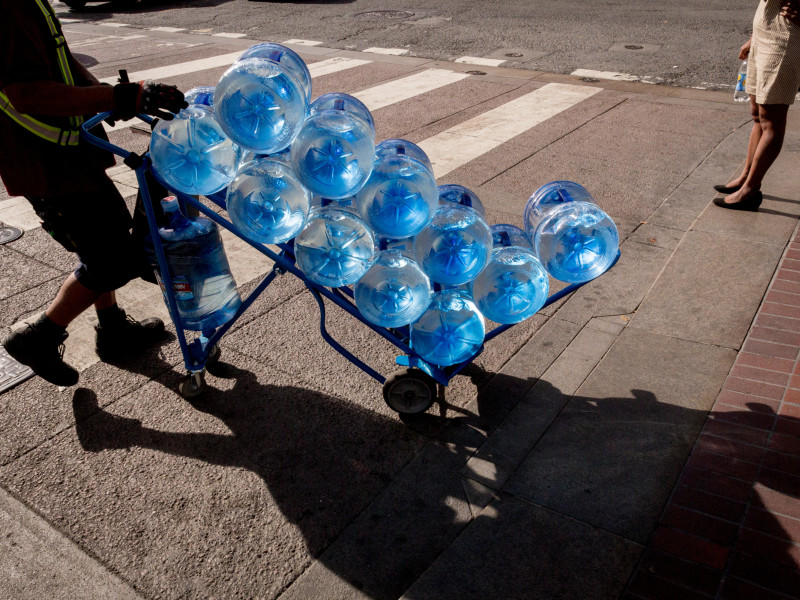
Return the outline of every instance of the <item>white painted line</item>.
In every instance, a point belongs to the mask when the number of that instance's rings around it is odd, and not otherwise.
[[[578,69],[571,73],[572,76],[621,81],[638,81],[641,79],[636,76],[622,73],[601,71],[582,69]]]
[[[309,46],[318,46],[324,43],[320,41],[307,40],[299,39],[290,39],[282,42],[284,44],[291,44]]]
[[[352,94],[366,105],[372,111],[442,87],[470,77],[468,74],[441,69],[431,69]]]
[[[113,22],[102,22],[97,24],[110,27],[128,27],[129,25],[125,23]]]
[[[334,73],[371,63],[373,61],[358,59],[353,59],[342,57],[336,57],[329,59],[309,64],[308,67],[312,77],[317,77]]]
[[[147,79],[158,80],[210,69],[232,65],[241,55],[242,51],[238,52],[232,53],[161,67],[141,71],[132,73],[129,76],[132,81],[146,80]],[[117,77],[113,76],[99,80],[103,83],[116,83]]]
[[[71,23],[81,23],[84,21],[80,19],[64,18],[58,18],[61,23],[73,24]]]
[[[398,56],[407,54],[410,51],[407,49],[394,48],[390,48],[371,47],[362,51],[368,53],[372,53],[388,55],[396,55]]]
[[[507,61],[504,59],[494,59],[478,57],[463,56],[453,61],[457,63],[468,64],[472,64],[476,65],[496,67],[502,64]]]
[[[436,177],[440,177],[473,160],[552,117],[601,91],[602,88],[564,84],[552,83],[425,140],[419,144],[431,160]]]
[[[156,31],[163,32],[174,33],[187,30],[185,28],[181,28],[161,26],[162,27],[153,27],[148,29],[151,31]]]
[[[101,43],[109,42],[118,43],[144,38],[148,36],[141,34],[132,34],[130,35],[125,35],[121,36],[115,35],[110,35],[76,41],[70,44],[70,48],[82,48]]]
[[[247,34],[241,33],[231,33],[222,32],[213,34],[212,33],[212,37],[233,38],[242,38],[246,37]]]

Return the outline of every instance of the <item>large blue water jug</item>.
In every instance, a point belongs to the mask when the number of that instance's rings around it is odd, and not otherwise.
[[[150,155],[154,171],[166,183],[168,188],[192,195],[210,195],[222,189],[233,179],[237,166],[238,150],[219,125],[212,110],[200,105],[192,105],[177,114],[173,120],[158,120],[151,136],[150,145]]]
[[[433,365],[448,366],[465,361],[475,355],[483,343],[485,332],[485,325],[483,317],[473,301],[464,292],[457,290],[444,290],[434,294],[429,307],[411,327],[411,348],[425,360]]]
[[[538,312],[547,300],[549,291],[549,282],[547,273],[534,253],[526,236],[522,230],[511,225],[492,225],[494,248],[488,265],[471,284],[472,297],[483,315],[490,320],[503,324],[518,323]]]
[[[300,56],[288,47],[271,42],[265,42],[250,47],[238,58],[236,62],[241,62],[245,60],[256,58],[270,60],[274,62],[278,62],[285,68],[290,71],[301,84],[309,101],[312,95],[312,81],[310,72],[307,66]]]
[[[309,279],[321,285],[335,288],[356,283],[366,272],[373,262],[375,251],[375,242],[373,234],[355,210],[331,204],[312,211],[305,226],[295,239],[294,246],[297,265]]]
[[[618,253],[619,235],[616,226],[609,216],[595,204],[583,201],[575,201],[562,204],[548,211],[536,227],[533,238],[534,251],[549,274],[556,279],[572,283],[586,282],[600,275],[612,265]]]
[[[364,186],[372,171],[375,158],[374,137],[374,124],[369,110],[357,99],[346,94],[332,93],[317,98],[309,107],[309,114],[291,147],[291,162],[302,183],[315,194],[332,199],[345,198],[354,195]]]
[[[282,161],[271,158],[255,158],[241,167],[227,190],[227,210],[232,222],[251,240],[262,243],[275,244],[286,242],[296,236],[304,226],[309,213],[311,194],[300,182],[289,165]]]
[[[488,262],[492,247],[492,237],[489,226],[484,219],[476,210],[460,204],[444,202],[438,208],[431,223],[422,230],[414,239],[414,250],[417,261],[432,281],[445,285],[457,285],[467,283],[476,277]]]
[[[439,203],[446,202],[458,204],[472,208],[485,218],[485,210],[483,205],[476,193],[464,186],[452,184],[448,184],[438,186]]]
[[[188,90],[184,95],[186,102],[191,105],[196,104],[204,106],[213,107],[213,96],[215,88],[214,86],[200,86]]]
[[[173,289],[179,313],[187,330],[209,331],[227,322],[240,306],[241,300],[226,257],[217,225],[208,219],[201,217],[188,218],[182,214],[177,200],[173,197],[162,199],[162,205],[169,224],[159,230],[173,284]],[[157,267],[154,251],[151,246],[149,253],[152,264]]]
[[[239,145],[248,150],[261,154],[271,154],[289,146],[297,134],[306,116],[310,98],[310,77],[301,59],[289,49],[275,44],[269,44],[269,48],[262,52],[256,52],[250,57],[239,60],[223,74],[215,89],[213,101],[214,109],[225,132]],[[298,62],[304,67],[298,69]]]
[[[370,322],[385,327],[399,327],[416,321],[428,307],[432,293],[430,281],[408,252],[397,249],[388,249],[380,252],[372,265],[356,284],[354,288],[355,302],[362,315]]]
[[[421,148],[406,140],[390,139],[379,143],[375,149],[375,163],[371,174],[365,185],[357,194],[358,207],[367,222],[377,234],[400,239],[414,236],[431,221],[438,205],[438,192],[430,161]]]
[[[532,238],[537,225],[549,210],[566,202],[581,201],[595,203],[594,199],[587,189],[576,182],[560,180],[551,182],[542,186],[531,195],[526,204],[523,217],[524,227],[530,238]]]

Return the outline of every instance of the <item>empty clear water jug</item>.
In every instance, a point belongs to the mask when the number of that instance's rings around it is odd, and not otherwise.
[[[449,184],[438,186],[439,202],[448,202],[458,204],[472,208],[478,212],[481,216],[485,218],[485,210],[483,205],[476,193],[461,185]]]
[[[394,238],[407,238],[415,235],[430,222],[438,206],[438,194],[435,180],[428,157],[418,146],[405,140],[391,139],[379,143],[375,149],[375,163],[369,178],[357,195],[358,208],[367,222],[377,234]]]
[[[563,203],[576,201],[595,202],[591,194],[581,185],[571,181],[553,181],[539,188],[531,195],[526,204],[523,217],[525,230],[531,238],[537,225],[549,210]]]
[[[210,195],[226,187],[233,178],[237,167],[238,151],[236,147],[217,122],[212,111],[202,105],[192,105],[177,114],[173,120],[158,120],[151,136],[150,153],[154,171],[166,184],[169,189],[193,195]]]
[[[284,162],[270,158],[255,158],[244,165],[237,173],[233,181],[228,187],[226,203],[231,221],[251,240],[262,243],[275,244],[286,242],[296,236],[304,226],[309,213],[311,194],[299,181],[289,165]]]
[[[312,211],[304,229],[295,237],[294,246],[297,265],[313,282],[330,287],[339,287],[356,283],[366,272],[373,262],[375,251],[375,242],[372,232],[360,217],[353,211],[332,204]]]
[[[303,62],[292,51],[276,44],[269,44],[269,50],[238,61],[223,74],[215,89],[213,101],[215,112],[225,132],[239,145],[258,154],[271,154],[289,146],[297,134],[307,114],[310,97],[310,78],[304,79],[308,69],[297,69],[297,61]]]
[[[188,218],[181,213],[178,202],[173,196],[162,200],[162,205],[169,224],[159,229],[179,314],[186,329],[201,331],[209,331],[220,326],[232,318],[241,303],[241,299],[229,267],[217,225],[208,219],[201,217]],[[154,250],[150,244],[149,254],[152,264],[158,269]],[[163,279],[159,276],[159,281],[163,287]]]
[[[494,246],[489,263],[486,267],[471,284],[471,294],[479,309],[485,317],[498,323],[509,324],[521,322],[536,313],[546,302],[549,291],[549,282],[547,273],[534,253],[523,231],[511,225],[497,225],[492,227]]]
[[[432,281],[445,285],[457,285],[467,283],[476,277],[488,262],[492,246],[492,237],[489,226],[481,215],[474,209],[458,204],[447,202],[441,204],[437,210],[432,221],[414,239],[414,253],[417,261]]]
[[[375,158],[374,137],[374,124],[368,109],[358,99],[345,94],[334,93],[321,96],[310,105],[309,114],[291,147],[291,162],[302,183],[314,193],[327,198],[338,199],[354,195],[364,186],[372,171]]]
[[[591,280],[606,271],[613,263],[618,253],[619,237],[616,226],[609,216],[596,205],[589,202],[578,201],[566,203],[549,211],[538,225],[533,236],[534,251],[549,274],[556,279],[572,283],[581,283]]]
[[[385,327],[398,327],[409,324],[417,320],[427,308],[430,301],[432,291],[429,279],[409,254],[401,250],[383,250],[378,255],[374,263],[355,285],[354,294],[356,305],[363,316],[372,323]]]
[[[213,102],[214,86],[200,86],[191,89],[184,94],[186,102],[191,105],[195,104],[204,106],[213,107]]]
[[[411,326],[411,348],[425,360],[433,365],[448,366],[462,362],[472,357],[482,346],[485,334],[485,325],[483,317],[473,301],[464,292],[457,290],[445,290],[434,294],[428,308],[418,320]]]
[[[305,63],[299,55],[292,50],[285,46],[271,42],[265,42],[249,47],[239,58],[236,62],[240,62],[246,60],[256,58],[264,59],[279,63],[293,74],[301,84],[309,101],[312,95],[312,83],[310,71]]]

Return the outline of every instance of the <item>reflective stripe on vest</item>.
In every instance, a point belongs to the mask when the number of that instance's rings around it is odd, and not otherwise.
[[[28,115],[18,112],[4,93],[0,92],[0,109],[9,117],[27,130],[41,138],[62,146],[73,146],[78,144],[80,131],[78,129],[83,122],[83,116],[73,116],[69,117],[71,128],[65,129],[45,123]],[[57,18],[52,8],[46,0],[34,0],[43,14],[55,44],[56,56],[63,82],[68,85],[74,86],[74,80],[69,65],[69,58],[65,49],[66,41],[60,29]]]

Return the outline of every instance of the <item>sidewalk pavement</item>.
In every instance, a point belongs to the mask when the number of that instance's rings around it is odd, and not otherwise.
[[[318,338],[314,303],[292,280],[270,289],[223,342],[224,363],[203,399],[190,405],[175,395],[179,357],[173,343],[130,370],[97,363],[82,374],[81,387],[57,394],[36,378],[0,396],[0,486],[1,539],[0,597],[131,598],[431,599],[800,598],[800,390],[798,364],[800,325],[800,120],[794,108],[783,153],[767,177],[763,209],[753,215],[713,207],[711,184],[725,181],[740,167],[750,127],[732,126],[699,161],[674,141],[713,114],[729,111],[719,95],[670,90],[671,99],[649,100],[647,86],[629,85],[635,99],[621,116],[639,120],[638,128],[620,129],[608,103],[605,122],[572,130],[574,145],[558,150],[557,141],[568,135],[553,126],[551,146],[530,159],[549,163],[579,149],[585,162],[600,133],[632,137],[628,155],[604,157],[600,166],[621,177],[636,156],[638,137],[652,118],[653,131],[673,141],[650,159],[652,172],[673,169],[679,185],[642,221],[626,217],[624,202],[610,203],[624,237],[621,259],[614,269],[505,335],[448,388],[441,402],[423,417],[400,420],[381,403],[379,387],[329,351]],[[392,350],[344,317],[329,326],[353,348],[363,349],[385,373],[391,371]],[[511,167],[477,191],[494,215],[520,217],[501,192],[515,185]],[[690,163],[687,176],[673,165]]]

